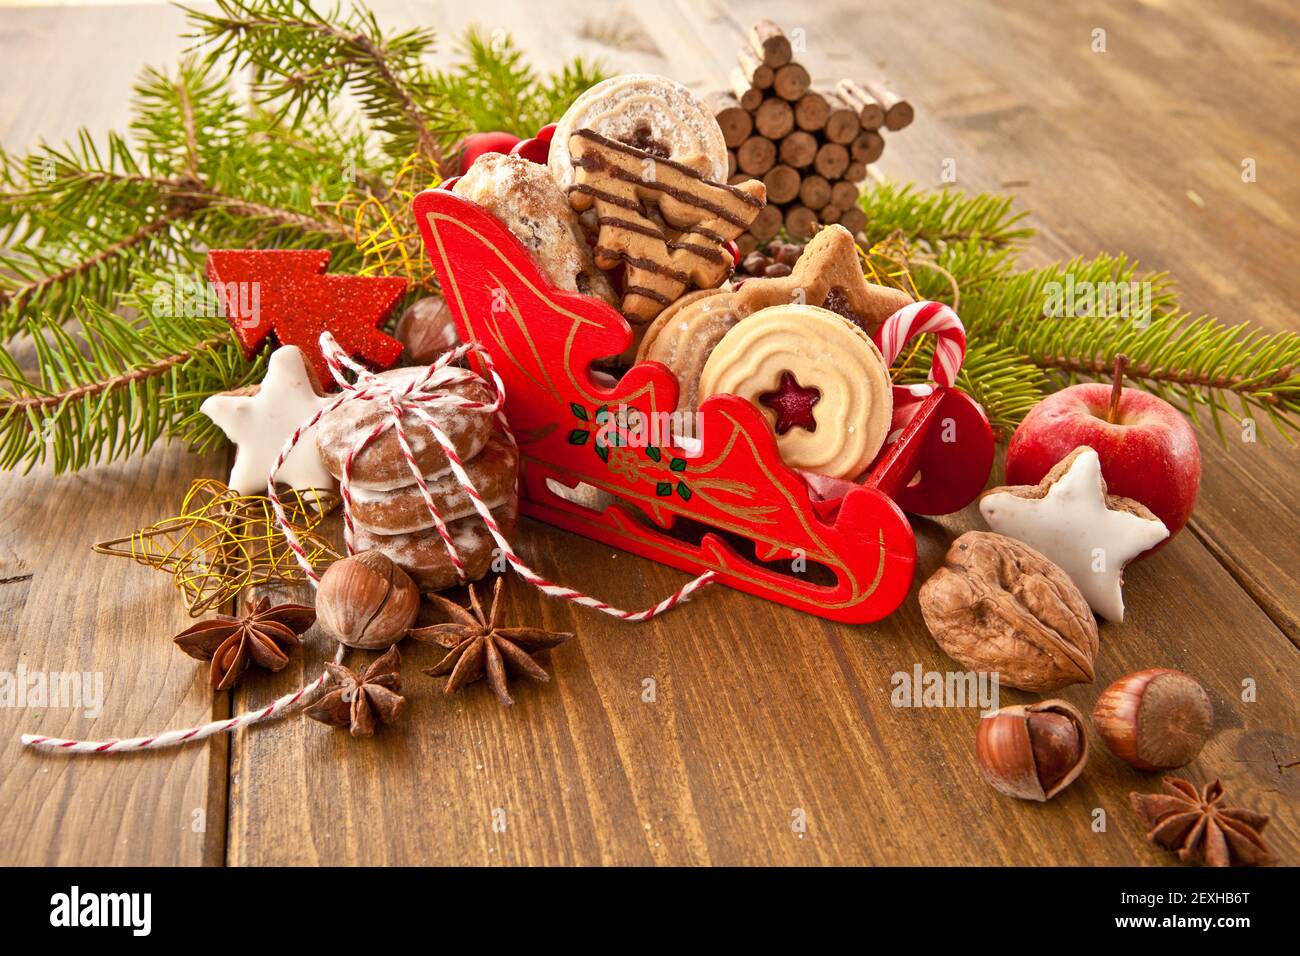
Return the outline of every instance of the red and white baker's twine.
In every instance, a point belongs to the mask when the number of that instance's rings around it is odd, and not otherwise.
[[[953,309],[942,303],[930,301],[919,301],[903,307],[888,318],[877,333],[876,343],[881,349],[886,365],[891,367],[907,342],[916,336],[932,332],[938,337],[932,360],[930,378],[938,384],[947,387],[953,386],[964,359],[966,348],[966,337],[963,324]]]
[[[706,571],[651,608],[635,612],[623,610],[573,589],[555,584],[533,571],[515,552],[468,475],[456,449],[429,409],[458,407],[494,414],[503,435],[515,446],[515,440],[503,412],[505,389],[488,353],[470,342],[445,353],[405,385],[394,385],[353,362],[326,331],[319,340],[329,368],[341,390],[339,395],[297,428],[284,445],[268,476],[268,491],[278,526],[313,587],[320,581],[302,545],[289,526],[284,506],[275,490],[275,477],[300,438],[326,415],[348,401],[373,400],[388,404],[388,416],[358,438],[345,458],[340,486],[347,551],[353,553],[354,526],[352,517],[351,472],[356,454],[391,427],[460,580],[465,580],[464,564],[430,493],[403,426],[403,414],[410,413],[427,425],[446,455],[452,471],[511,567],[545,594],[569,600],[630,622],[644,621],[669,610],[717,577],[714,571]],[[329,680],[327,671],[311,683],[261,709],[195,727],[124,740],[82,741],[23,734],[22,744],[79,754],[100,754],[162,748],[201,739],[281,716],[296,706],[307,703]],[[495,400],[486,404],[446,391],[449,386],[484,381],[476,373],[454,364],[472,352],[479,357],[494,386]],[[334,661],[341,662],[345,648],[340,644]],[[348,381],[347,372],[355,374],[355,381]]]

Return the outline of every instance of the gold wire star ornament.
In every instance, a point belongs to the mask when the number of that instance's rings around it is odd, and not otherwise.
[[[271,583],[303,581],[305,577],[282,533],[277,529],[270,499],[259,495],[240,495],[216,479],[200,479],[193,482],[181,504],[179,515],[164,519],[124,537],[94,544],[95,553],[124,557],[171,574],[174,585],[182,592],[190,616],[197,616],[226,604],[247,587]],[[337,495],[316,490],[289,491],[281,495],[289,524],[303,546],[312,567],[322,568],[342,556],[318,529],[327,514],[339,504]]]
[[[341,224],[352,231],[355,243],[363,258],[362,275],[404,276],[411,288],[427,292],[436,289],[436,278],[430,257],[425,254],[418,228],[410,213],[412,201],[419,192],[436,187],[442,181],[439,172],[418,152],[407,158],[388,185],[361,183],[335,204],[335,214]]]

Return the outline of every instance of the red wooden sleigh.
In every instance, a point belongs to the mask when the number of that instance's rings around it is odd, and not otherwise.
[[[805,480],[781,461],[772,431],[759,411],[741,397],[711,397],[700,409],[698,445],[614,426],[659,421],[676,407],[678,385],[670,370],[656,362],[638,363],[613,386],[591,371],[592,361],[624,352],[632,338],[628,322],[601,300],[555,289],[544,279],[519,241],[492,214],[442,188],[417,195],[413,207],[423,239],[463,340],[476,342],[490,352],[507,388],[506,413],[522,450],[521,512],[534,518],[694,574],[712,568],[723,584],[827,618],[849,622],[873,622],[891,613],[905,598],[913,576],[916,543],[904,512],[941,515],[965,507],[984,487],[992,463],[993,443],[988,421],[975,401],[955,388],[936,387],[926,395],[895,386],[897,438],[882,450],[866,479],[834,503],[814,499]]]

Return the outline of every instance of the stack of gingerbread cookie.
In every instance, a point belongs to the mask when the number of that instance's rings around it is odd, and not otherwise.
[[[369,441],[363,440],[391,414],[386,400],[358,399],[341,405],[321,419],[315,437],[325,467],[341,481],[349,455],[353,455],[349,482],[356,550],[379,550],[407,571],[423,590],[439,590],[458,583],[458,573],[414,476],[395,430],[391,427]],[[517,497],[518,453],[512,442],[495,430],[493,412],[447,404],[426,407],[464,464],[471,481],[507,539],[513,535],[518,518]],[[430,427],[414,413],[406,412],[401,422],[410,448],[434,504],[449,533],[468,580],[478,580],[490,569],[497,545],[456,476]],[[427,387],[487,405],[494,397],[482,382],[463,382],[461,370],[449,366],[435,373]],[[427,373],[423,367],[392,370],[378,377],[398,388]]]

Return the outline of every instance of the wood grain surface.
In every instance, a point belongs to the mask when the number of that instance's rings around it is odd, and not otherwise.
[[[0,709],[0,863],[923,864],[1167,864],[1172,858],[1149,847],[1126,802],[1130,789],[1156,790],[1159,778],[1131,770],[1098,747],[1083,778],[1048,806],[1003,799],[980,780],[972,759],[977,710],[892,707],[891,674],[953,667],[925,632],[914,594],[884,623],[838,626],[720,588],[643,627],[543,599],[516,580],[507,589],[507,618],[579,633],[549,655],[550,685],[517,686],[516,707],[503,710],[481,684],[452,699],[418,671],[437,659],[432,647],[403,644],[409,709],[404,730],[365,742],[296,717],[215,742],[155,754],[87,760],[22,752],[19,731],[120,737],[204,720],[261,704],[315,676],[328,643],[316,633],[286,671],[210,700],[201,667],[168,645],[186,616],[157,572],[90,553],[89,544],[171,513],[192,477],[222,474],[225,461],[172,449],[74,476],[0,475],[0,669],[101,671],[105,698],[97,720],[67,709]],[[1013,191],[1040,230],[1027,263],[1118,250],[1179,278],[1188,308],[1274,329],[1298,328],[1300,233],[1297,10],[1280,0],[1137,3],[832,3],[812,5],[673,0],[661,4],[479,1],[472,6],[382,0],[372,5],[389,26],[425,24],[450,37],[471,21],[508,29],[543,65],[580,52],[618,69],[669,73],[701,92],[723,88],[745,28],[762,15],[807,32],[803,61],[820,87],[869,64],[917,106],[917,122],[890,140],[879,173],[937,187],[945,161],[956,161],[958,188]],[[1297,452],[1261,425],[1267,444],[1205,438],[1203,492],[1190,531],[1127,573],[1128,623],[1103,625],[1097,682],[1060,693],[1086,711],[1109,681],[1141,666],[1177,666],[1204,681],[1215,703],[1217,736],[1185,773],[1197,783],[1221,776],[1233,800],[1273,815],[1266,838],[1285,863],[1300,863],[1300,611]],[[168,6],[0,11],[0,144],[19,150],[38,138],[125,126],[128,87],[138,67],[174,59],[182,17]],[[646,605],[680,584],[684,575],[527,521],[519,547],[540,572],[624,606]],[[979,524],[973,509],[942,522],[916,521],[922,581],[954,535]],[[1258,182],[1242,183],[1244,158],[1258,161]],[[1106,30],[1106,53],[1091,51],[1093,30]],[[1003,704],[1031,699],[1008,689]]]

